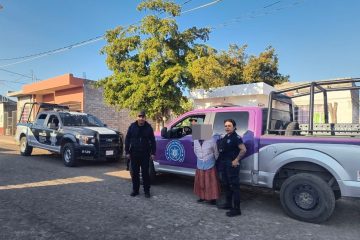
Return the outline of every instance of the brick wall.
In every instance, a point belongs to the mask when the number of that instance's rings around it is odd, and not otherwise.
[[[99,118],[99,119],[110,127],[118,130],[125,135],[130,124],[134,121],[134,117],[130,116],[129,110],[123,109],[119,110],[115,110],[115,108],[107,105],[104,101],[103,96],[103,90],[100,88],[96,88],[92,86],[93,81],[86,81],[84,84],[84,112],[92,114]]]

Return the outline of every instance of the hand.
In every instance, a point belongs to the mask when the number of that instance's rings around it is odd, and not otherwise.
[[[127,154],[125,155],[126,159],[131,159],[130,154]]]
[[[155,155],[151,155],[150,158],[153,162],[155,159]]]
[[[232,161],[232,167],[236,167],[240,165],[239,162],[240,161],[236,159]]]

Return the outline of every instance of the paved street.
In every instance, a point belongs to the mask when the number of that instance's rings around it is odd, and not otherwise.
[[[143,194],[134,198],[129,196],[131,186],[128,172],[124,170],[124,163],[97,163],[83,162],[78,168],[65,168],[60,157],[37,149],[31,157],[19,156],[17,149],[10,141],[0,141],[0,239],[166,239],[343,239],[358,239],[360,235],[360,200],[344,199],[337,201],[335,212],[329,221],[321,225],[300,222],[286,216],[283,212],[277,195],[265,190],[242,188],[242,216],[234,218],[225,217],[225,212],[207,204],[198,204],[192,192],[193,179],[169,175],[161,175],[152,189],[152,199],[146,199]]]

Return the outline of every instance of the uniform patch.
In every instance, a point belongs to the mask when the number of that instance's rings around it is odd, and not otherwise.
[[[176,140],[172,140],[174,141],[171,141],[167,144],[165,152],[166,159],[169,161],[180,162],[184,162],[185,158],[185,150],[183,146],[180,141]]]
[[[227,139],[227,140],[228,145],[231,141],[230,139]]]

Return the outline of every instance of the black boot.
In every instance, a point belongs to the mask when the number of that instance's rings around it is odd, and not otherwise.
[[[240,216],[241,214],[240,206],[236,206],[236,207],[230,209],[230,211],[226,212],[226,215],[229,217]]]
[[[138,191],[134,191],[132,192],[131,192],[130,196],[134,197],[140,194],[139,193]]]

